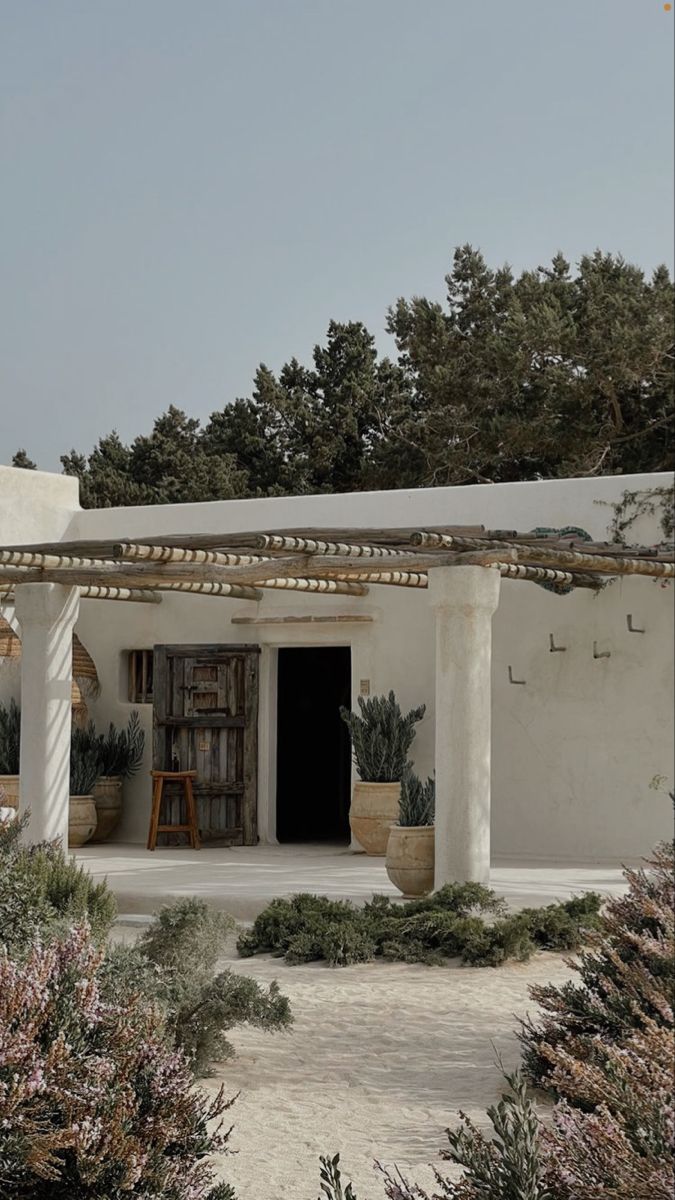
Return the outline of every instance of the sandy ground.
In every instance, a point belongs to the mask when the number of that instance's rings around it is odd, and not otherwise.
[[[274,958],[237,959],[233,945],[224,964],[267,983],[276,978],[290,999],[296,1023],[289,1032],[269,1034],[241,1027],[229,1033],[238,1057],[223,1066],[209,1087],[223,1083],[229,1095],[241,1094],[230,1114],[235,1126],[230,1145],[237,1153],[222,1160],[222,1176],[234,1184],[239,1200],[318,1200],[318,1155],[340,1151],[345,1175],[353,1179],[359,1200],[383,1200],[383,1188],[372,1167],[375,1157],[390,1167],[394,1162],[427,1188],[433,1185],[432,1162],[449,1174],[450,1168],[437,1157],[460,1107],[480,1123],[503,1087],[496,1054],[509,1069],[520,1061],[514,1031],[518,1017],[533,1009],[527,990],[533,982],[562,981],[570,974],[560,958],[548,955],[498,969],[432,968],[380,963],[333,970],[319,964],[292,968]],[[161,904],[194,893],[242,920],[251,920],[273,897],[303,890],[361,902],[375,892],[392,892],[382,861],[328,846],[263,847],[146,853],[141,847],[112,846],[86,847],[79,857],[98,878],[107,877],[125,915],[115,935],[130,940]],[[626,888],[620,871],[600,866],[513,865],[492,868],[492,884],[513,908],[550,902],[590,889],[616,895]]]
[[[375,1157],[388,1166],[395,1164],[425,1187],[433,1184],[432,1162],[449,1174],[448,1165],[437,1161],[445,1130],[460,1108],[483,1123],[485,1108],[500,1095],[502,1078],[495,1060],[498,1052],[508,1068],[519,1062],[515,1017],[534,1010],[527,991],[532,982],[562,981],[571,974],[559,956],[539,955],[527,964],[513,964],[499,969],[437,968],[378,963],[339,969],[319,965],[293,966],[268,957],[239,960],[234,950],[225,964],[264,983],[276,978],[291,1001],[295,1022],[290,1032],[269,1034],[246,1028],[234,1029],[229,1036],[238,1053],[206,1086],[224,1083],[228,1094],[241,1093],[230,1114],[235,1125],[230,1144],[237,1154],[223,1158],[222,1176],[234,1185],[239,1200],[318,1200],[318,1155],[340,1151],[345,1176],[353,1180],[359,1200],[380,1200],[385,1194],[372,1166]]]

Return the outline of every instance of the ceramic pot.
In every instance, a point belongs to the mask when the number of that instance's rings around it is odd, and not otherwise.
[[[93,794],[97,817],[96,829],[93,836],[90,840],[94,842],[100,842],[107,839],[119,823],[122,812],[122,776],[105,776],[100,778],[95,785]]]
[[[70,796],[69,808],[68,841],[69,847],[80,847],[90,840],[96,828],[97,822],[96,808],[92,794],[83,796]]]
[[[435,847],[434,826],[403,826],[393,824],[390,831],[386,857],[386,869],[389,879],[403,894],[404,898],[412,899],[425,896],[433,890],[434,882],[434,851]]]
[[[397,820],[399,812],[400,782],[366,782],[358,781],[354,787],[349,819],[352,833],[367,854],[373,856],[385,856],[387,849],[387,845],[391,824]]]

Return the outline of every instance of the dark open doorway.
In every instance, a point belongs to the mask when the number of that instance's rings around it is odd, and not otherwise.
[[[314,648],[281,648],[278,653],[277,745],[277,836],[280,842],[323,841],[348,841],[351,773],[350,745],[347,729],[339,714],[340,705],[351,707],[351,653],[349,647],[318,647]]]

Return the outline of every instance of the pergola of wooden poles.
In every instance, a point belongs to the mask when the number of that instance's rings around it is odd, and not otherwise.
[[[166,591],[258,602],[268,589],[360,597],[366,595],[371,585],[426,589],[430,570],[442,566],[480,565],[497,569],[504,578],[535,583],[561,595],[577,588],[600,589],[614,577],[632,575],[669,579],[675,577],[675,554],[672,544],[626,547],[561,532],[489,530],[482,526],[437,526],[425,528],[300,529],[262,532],[152,536],[144,539],[117,541],[92,540],[10,546],[0,549],[0,603],[12,602],[15,587],[24,583],[50,582],[78,588],[82,598],[158,604]]]

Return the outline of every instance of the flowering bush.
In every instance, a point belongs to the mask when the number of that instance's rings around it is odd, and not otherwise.
[[[671,1200],[675,1190],[674,1154],[675,1148],[673,1077],[673,1031],[648,1021],[646,1029],[633,1033],[622,1047],[604,1047],[599,1065],[584,1064],[560,1050],[556,1067],[550,1077],[551,1085],[574,1101],[562,1100],[555,1106],[553,1128],[544,1133],[547,1169],[558,1200]]]
[[[221,1092],[212,1103],[193,1086],[190,1065],[181,1053],[168,1049],[161,1014],[149,1004],[140,1002],[124,1007],[102,997],[99,976],[102,954],[92,942],[86,926],[73,927],[46,945],[36,942],[22,961],[12,961],[5,949],[0,950],[0,1195],[15,1200],[141,1200],[224,1200],[233,1194],[226,1185],[214,1186],[208,1155],[224,1149],[227,1137],[218,1121],[227,1107]]]
[[[219,1062],[234,1053],[224,1033],[234,1025],[247,1023],[274,1030],[291,1024],[290,1004],[274,982],[265,990],[253,980],[226,971],[216,975],[216,965],[226,937],[235,927],[232,918],[209,907],[199,899],[184,899],[163,909],[134,947],[109,945],[98,976],[104,998],[134,1005],[139,996],[161,1009],[167,1042],[185,1052],[196,1074],[206,1074],[214,1060]],[[45,943],[74,922],[86,920],[94,942],[104,943],[117,913],[115,898],[105,882],[95,883],[87,871],[68,858],[58,844],[23,845],[19,838],[27,823],[25,818],[0,825],[0,941],[14,958],[27,954],[38,932]]]
[[[549,1089],[556,1098],[549,1123],[542,1122],[521,1074],[508,1077],[511,1090],[488,1112],[493,1134],[488,1137],[463,1116],[460,1128],[448,1132],[448,1146],[442,1157],[464,1167],[463,1177],[455,1183],[437,1175],[438,1190],[432,1197],[400,1175],[383,1172],[387,1200],[671,1200],[675,1190],[675,1114],[673,996],[675,965],[675,863],[673,845],[658,848],[643,870],[626,871],[628,894],[609,902],[590,950],[583,952],[577,965],[582,983],[532,989],[545,1011],[539,1025],[527,1022],[522,1033],[528,1077]],[[357,1200],[352,1188],[343,1189],[337,1157],[322,1160],[321,1187],[327,1200]]]
[[[432,1197],[398,1173],[383,1172],[385,1196],[390,1200],[671,1200],[675,1190],[673,1122],[673,1037],[667,1030],[654,1028],[647,1033],[634,1033],[625,1049],[610,1051],[602,1068],[589,1071],[584,1088],[590,1111],[583,1111],[562,1100],[554,1106],[551,1125],[543,1123],[521,1075],[508,1077],[511,1090],[487,1112],[493,1129],[488,1137],[463,1115],[461,1127],[448,1132],[449,1147],[441,1156],[464,1167],[463,1177],[456,1183],[437,1174],[437,1188]],[[323,1159],[321,1188],[327,1200],[358,1200],[350,1185],[344,1191],[337,1160]]]
[[[607,1047],[623,1046],[635,1031],[661,1026],[672,1031],[675,978],[675,865],[672,845],[657,847],[644,869],[624,871],[629,886],[626,894],[609,902],[603,915],[599,932],[589,937],[590,945],[571,965],[580,976],[580,983],[534,987],[531,994],[544,1011],[538,1022],[525,1021],[521,1034],[524,1047],[524,1064],[528,1077],[537,1085],[549,1088],[575,1102],[575,1077],[570,1065],[574,1060],[584,1065],[602,1060]]]

